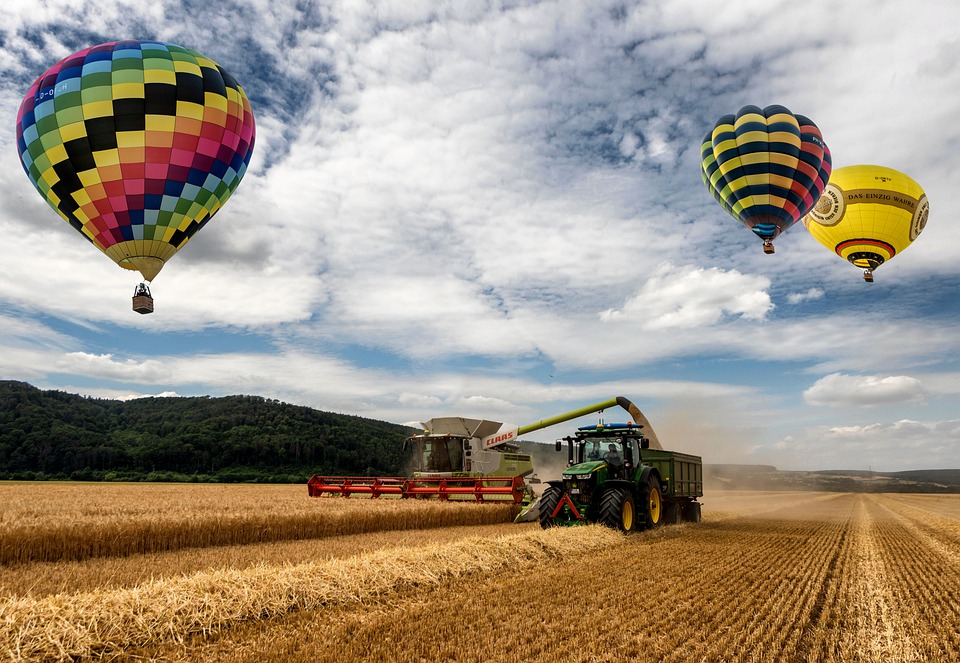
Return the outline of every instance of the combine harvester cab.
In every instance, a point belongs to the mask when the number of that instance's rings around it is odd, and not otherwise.
[[[450,417],[433,418],[423,424],[424,432],[406,439],[405,444],[411,454],[412,474],[406,481],[405,493],[407,497],[438,497],[443,500],[452,499],[473,499],[480,502],[510,502],[519,503],[529,498],[528,477],[532,483],[534,470],[531,455],[522,453],[516,442],[521,428],[495,421]]]
[[[612,399],[523,426],[516,426],[495,421],[457,417],[435,418],[423,423],[423,432],[407,438],[403,445],[410,455],[411,473],[408,477],[356,477],[315,475],[308,482],[309,496],[429,498],[529,505],[536,497],[529,484],[537,482],[531,456],[522,452],[517,443],[521,435],[618,405],[638,414],[638,410],[623,396]]]
[[[568,467],[563,471],[561,480],[551,481],[539,500],[532,507],[542,528],[590,523],[600,523],[626,532],[684,521],[699,522],[701,518],[701,504],[696,500],[703,495],[702,462],[699,456],[664,450],[646,425],[630,422],[623,424],[601,424],[579,428],[575,435],[557,440],[556,447],[559,452],[566,441],[568,450]]]

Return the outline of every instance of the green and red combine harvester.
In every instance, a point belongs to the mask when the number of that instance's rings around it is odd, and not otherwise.
[[[435,418],[423,423],[423,431],[406,439],[404,445],[411,455],[411,473],[405,477],[356,477],[315,475],[308,482],[309,496],[424,498],[471,500],[479,502],[530,504],[537,498],[529,483],[539,483],[533,478],[534,469],[531,455],[522,452],[516,443],[521,435],[619,405],[628,412],[636,426],[650,428],[645,416],[625,397],[615,397],[608,400],[523,426],[516,426],[494,421],[456,417]]]
[[[700,522],[702,505],[696,500],[703,495],[702,461],[699,456],[664,450],[649,425],[630,422],[580,427],[575,434],[556,441],[557,452],[567,443],[568,462],[560,480],[550,481],[539,500],[517,518],[531,521],[535,516],[543,528],[591,523],[600,523],[626,532],[684,521]]]

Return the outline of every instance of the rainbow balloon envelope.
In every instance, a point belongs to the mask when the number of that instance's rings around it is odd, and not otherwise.
[[[255,143],[255,124],[249,101],[239,83],[217,63],[191,49],[164,42],[131,40],[99,44],[66,57],[41,75],[28,90],[18,111],[16,132],[20,161],[31,182],[54,210],[99,249],[123,268],[139,271],[148,282],[153,280],[168,260],[194,236],[228,200],[245,174]]]

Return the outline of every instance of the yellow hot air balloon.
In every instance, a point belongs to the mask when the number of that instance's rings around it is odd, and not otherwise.
[[[921,186],[907,175],[891,168],[873,165],[856,165],[834,169],[828,183],[816,205],[802,221],[809,232],[825,247],[856,266],[864,269],[864,281],[873,282],[873,270],[901,252],[919,236],[926,224],[929,212],[929,203]]]

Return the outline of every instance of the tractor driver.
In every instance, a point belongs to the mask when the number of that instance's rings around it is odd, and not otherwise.
[[[616,444],[611,443],[608,448],[608,452],[604,455],[604,459],[607,463],[611,465],[618,466],[622,464],[622,459],[619,454]]]

